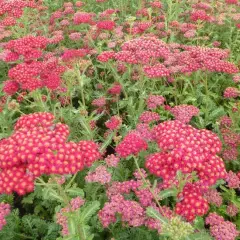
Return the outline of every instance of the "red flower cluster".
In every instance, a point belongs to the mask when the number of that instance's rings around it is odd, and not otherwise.
[[[39,58],[41,57],[43,53],[42,50],[45,49],[48,44],[48,39],[44,37],[40,36],[25,36],[27,37],[20,38],[16,40],[11,40],[5,45],[5,49],[10,50],[12,51],[6,55],[5,60],[8,61],[15,61],[21,56],[23,56],[24,60],[26,61]]]
[[[166,121],[154,127],[153,132],[155,135],[155,139],[159,147],[162,151],[161,152],[152,154],[147,157],[146,166],[151,173],[163,179],[162,187],[167,188],[172,185],[178,184],[176,177],[177,171],[187,174],[191,174],[193,171],[197,173],[199,180],[194,183],[194,187],[191,188],[191,195],[189,191],[182,192],[184,200],[177,205],[176,211],[187,219],[191,221],[198,215],[202,215],[206,213],[207,209],[206,203],[208,202],[203,198],[203,194],[211,185],[215,184],[218,179],[223,179],[227,176],[223,160],[216,155],[216,154],[220,152],[222,147],[220,139],[213,133],[205,129],[201,130],[196,129],[190,126],[176,120],[174,121]],[[197,206],[199,209],[193,206],[188,208],[184,207],[189,201],[194,204],[197,202]]]
[[[0,1],[0,16],[3,15],[4,15],[4,17],[2,21],[0,21],[0,25],[6,26],[15,25],[16,23],[16,19],[21,17],[23,14],[23,9],[26,7],[34,8],[37,6],[35,2],[31,1],[15,0],[7,1],[9,0],[4,0]],[[11,24],[8,23],[12,22],[11,23]]]
[[[64,61],[68,61],[73,60],[77,58],[81,58],[85,56],[89,53],[89,49],[67,49],[69,50],[65,50],[62,56],[62,60]]]
[[[221,142],[217,136],[211,132],[205,129],[201,130],[196,129],[189,125],[186,125],[176,120],[174,121],[166,121],[156,126],[153,130],[155,134],[157,142],[162,152],[150,155],[147,159],[146,166],[149,170],[149,171],[157,176],[162,177],[167,186],[174,180],[177,171],[180,170],[184,173],[192,173],[193,171],[197,171],[201,183],[206,186],[210,186],[216,183],[217,180],[226,176],[226,171],[222,159],[215,155],[221,151]]]
[[[125,136],[122,142],[116,147],[116,151],[119,156],[125,158],[128,156],[133,155],[131,154],[137,155],[140,151],[145,150],[149,147],[148,146],[146,142],[136,133],[132,132],[131,132],[126,136]]]
[[[115,54],[115,52],[113,51],[106,51],[102,52],[99,56],[98,54],[97,60],[101,62],[108,62],[109,60],[114,58]]]
[[[114,130],[118,129],[121,125],[122,123],[122,119],[118,116],[112,116],[105,124],[108,129]]]
[[[181,198],[182,200],[176,204],[176,210],[175,208],[176,213],[186,218],[186,220],[190,221],[194,220],[196,216],[202,216],[207,213],[207,212],[209,208],[207,200],[203,198],[203,197],[200,191],[196,191],[197,187],[193,184],[186,184],[182,192],[179,196],[180,200]]]
[[[115,27],[115,22],[110,20],[106,20],[102,21],[97,22],[97,23],[96,25],[98,29],[103,30],[108,30],[110,31],[114,29]]]
[[[0,142],[0,166],[1,170],[0,175],[0,193],[5,193],[9,194],[14,191],[21,195],[34,190],[34,179],[43,174],[72,174],[83,169],[84,167],[88,167],[101,156],[98,150],[98,146],[93,141],[81,141],[78,143],[70,142],[66,142],[69,134],[68,126],[60,123],[54,124],[54,116],[49,113],[36,113],[20,117],[15,126],[12,136]]]
[[[45,86],[50,89],[54,90],[61,86],[61,80],[60,75],[65,71],[64,67],[59,65],[57,59],[51,59],[48,61],[39,61],[25,62],[17,65],[9,70],[8,75],[11,81],[8,81],[5,85],[3,90],[8,94],[12,94],[16,92],[18,85],[20,89],[32,91],[38,88],[41,88]]]

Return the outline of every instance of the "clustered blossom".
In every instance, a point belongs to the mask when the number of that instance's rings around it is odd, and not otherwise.
[[[118,164],[120,160],[121,159],[113,154],[108,155],[105,159],[104,159],[108,167],[117,167]]]
[[[149,95],[148,99],[147,100],[147,107],[150,109],[155,109],[159,106],[163,105],[165,101],[165,98],[163,96],[159,95]]]
[[[118,116],[112,116],[106,123],[105,121],[105,125],[108,129],[112,130],[116,130],[119,129],[122,123],[122,119]]]
[[[1,231],[3,227],[7,224],[5,217],[10,214],[11,208],[10,210],[10,205],[7,203],[5,203],[1,202],[0,205],[0,231]]]
[[[181,195],[183,198],[176,206],[176,212],[191,221],[198,215],[202,216],[208,211],[208,203],[206,199],[204,199],[203,194],[209,187],[215,184],[218,179],[223,179],[227,176],[223,160],[215,154],[220,153],[222,145],[220,139],[213,133],[205,129],[199,130],[180,122],[180,121],[175,120],[173,121],[167,121],[159,124],[153,128],[155,139],[162,152],[150,154],[146,160],[146,168],[153,174],[163,179],[162,187],[167,189],[170,185],[177,184],[176,175],[178,170],[185,174],[197,173],[199,180],[186,188]],[[187,204],[190,208],[185,208]]]
[[[226,211],[229,216],[232,217],[236,216],[238,214],[239,210],[237,206],[233,204],[229,204]]]
[[[177,202],[175,210],[177,214],[178,214],[186,218],[186,220],[190,221],[194,220],[196,216],[202,216],[208,212],[209,208],[208,203],[206,199],[203,197],[201,192],[197,190],[195,185],[193,184],[186,184],[182,192],[179,197],[181,200]]]
[[[154,112],[148,111],[146,111],[142,113],[139,118],[139,121],[144,123],[148,123],[156,121],[159,121],[160,119],[160,118],[159,114],[158,114]]]
[[[204,195],[204,198],[209,202],[207,203],[213,204],[219,207],[222,205],[223,200],[219,192],[215,189],[208,189]]]
[[[0,21],[0,25],[5,26],[14,26],[16,23],[16,19],[20,18],[22,16],[24,12],[24,8],[28,7],[32,8],[36,8],[37,6],[35,2],[31,1],[13,0],[9,1],[3,0],[4,1],[0,1],[0,16],[4,15],[4,18]]]
[[[23,56],[24,60],[29,60],[36,59],[41,57],[43,53],[42,50],[45,49],[48,44],[48,39],[44,37],[40,36],[34,37],[36,36],[25,36],[27,37],[20,38],[16,40],[11,40],[6,44],[4,48],[10,51],[5,58],[5,61],[16,61],[21,56]]]
[[[100,166],[96,168],[95,171],[91,172],[89,172],[87,176],[85,178],[86,182],[97,182],[103,185],[110,182],[111,180],[111,174],[108,172],[106,167],[104,166]]]
[[[114,58],[119,62],[133,64],[142,64],[144,72],[149,78],[168,77],[177,73],[192,73],[200,70],[214,72],[223,72],[231,74],[240,72],[235,64],[225,61],[229,54],[228,51],[217,48],[205,48],[197,46],[190,46],[179,44],[166,43],[154,36],[144,36],[127,41],[122,45],[121,50],[115,53]],[[158,63],[160,59],[161,63]]]
[[[117,195],[112,196],[110,202],[105,203],[104,207],[103,209],[99,211],[98,215],[103,227],[107,227],[112,223],[116,222],[116,213],[120,214],[121,216],[121,220],[124,222],[128,223],[129,226],[137,227],[143,225],[144,221],[144,216],[145,216],[143,207],[137,202],[136,201],[126,200],[124,198],[121,194],[117,194]]]
[[[182,104],[177,106],[176,106],[170,109],[170,112],[174,115],[175,119],[183,123],[189,123],[191,119],[193,116],[197,116],[199,113],[199,109],[197,107],[190,105]]]
[[[56,222],[62,227],[62,231],[61,232],[62,236],[67,236],[69,235],[68,222],[68,216],[67,218],[66,213],[70,213],[75,211],[79,209],[83,204],[84,206],[85,200],[80,197],[76,197],[76,198],[71,199],[70,204],[70,206],[65,207],[60,210],[56,215]]]
[[[57,89],[61,84],[61,80],[60,76],[65,70],[64,66],[60,66],[57,59],[51,59],[48,61],[38,61],[26,62],[18,64],[14,67],[9,70],[8,74],[9,80],[5,84],[3,90],[8,94],[12,95],[17,91],[17,87],[26,90],[32,91],[38,88],[46,87],[53,90]]]
[[[230,188],[235,188],[233,189],[240,188],[240,179],[237,174],[231,171],[229,171],[227,175],[226,180],[228,184],[229,189]]]
[[[95,98],[92,102],[92,105],[98,107],[102,107],[106,105],[106,98],[105,97],[101,97],[96,99]]]
[[[210,213],[206,219],[206,224],[210,225],[210,232],[212,237],[217,240],[234,240],[239,236],[239,232],[236,228],[236,225],[229,221],[226,221],[220,216],[215,213]]]
[[[109,60],[114,58],[115,54],[115,52],[113,51],[106,51],[102,52],[102,53],[98,55],[97,60],[101,62],[108,62]]]
[[[140,169],[141,173],[137,170],[134,174],[136,180],[131,180],[123,182],[112,182],[109,186],[107,190],[107,195],[109,200],[104,206],[102,210],[100,210],[98,214],[100,221],[104,227],[108,227],[112,223],[116,222],[117,218],[116,214],[120,215],[122,221],[130,226],[138,227],[144,225],[150,229],[155,229],[161,232],[161,224],[158,220],[148,217],[146,213],[146,208],[149,206],[153,207],[155,210],[162,214],[169,219],[173,216],[173,212],[168,207],[164,206],[159,209],[159,207],[156,207],[152,193],[146,188],[144,186],[142,179],[142,177],[148,177],[144,169]],[[124,196],[132,192],[135,194],[139,202],[131,200],[126,200]],[[160,192],[156,189],[156,195]]]
[[[108,93],[112,95],[120,95],[121,91],[122,91],[122,87],[120,83],[116,82],[108,89]]]
[[[137,155],[140,151],[145,150],[146,150],[148,146],[146,142],[136,133],[134,132],[130,132],[130,133],[126,135],[121,143],[116,147],[116,151],[119,156],[125,158],[133,154],[133,155]]]
[[[81,141],[77,143],[73,142],[67,142],[69,130],[67,125],[59,123],[54,123],[54,116],[50,113],[35,113],[20,117],[15,125],[13,134],[9,137],[0,141],[0,166],[1,170],[0,175],[0,193],[12,194],[11,193],[16,191],[19,195],[23,195],[34,190],[34,182],[35,178],[43,174],[72,174],[83,169],[84,167],[88,167],[101,156],[98,150],[98,146],[93,141]]]
[[[233,87],[229,87],[225,89],[224,94],[224,98],[238,98],[236,97],[240,96],[240,90],[236,89],[238,88]]]

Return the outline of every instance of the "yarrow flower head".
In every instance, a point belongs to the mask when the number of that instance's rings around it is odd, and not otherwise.
[[[109,183],[111,180],[111,174],[108,172],[106,167],[104,166],[100,166],[96,168],[94,172],[89,172],[88,174],[85,178],[86,182],[97,182],[103,185],[104,184]]]
[[[208,217],[206,219],[206,224],[209,224],[210,226],[210,230],[211,236],[212,236],[217,240],[235,240],[238,235],[239,237],[239,232],[236,228],[236,225],[229,221],[225,221],[223,217],[220,216],[215,213],[210,213]]]
[[[236,97],[240,96],[240,92],[237,88],[231,87],[229,87],[225,89],[224,94],[224,98],[238,98]]]
[[[126,135],[121,143],[116,147],[116,151],[119,156],[125,158],[133,154],[133,155],[137,155],[140,151],[145,150],[146,150],[148,146],[146,142],[137,134],[134,132],[130,132],[130,133]]]
[[[98,145],[91,141],[81,141],[77,143],[73,142],[67,142],[69,130],[67,125],[60,123],[54,123],[54,116],[50,113],[35,113],[20,117],[15,125],[13,134],[10,137],[0,141],[0,166],[1,170],[0,175],[0,193],[12,194],[11,193],[16,191],[19,195],[23,195],[34,190],[34,182],[35,178],[43,174],[72,174],[83,169],[85,167],[91,166],[93,162],[100,158],[101,155],[98,150]]]
[[[147,100],[147,107],[150,109],[155,109],[159,106],[163,105],[165,101],[165,98],[163,96],[159,95],[149,95],[148,99]]]
[[[170,112],[174,115],[175,119],[180,121],[181,122],[185,123],[189,123],[191,119],[193,116],[197,116],[199,113],[199,109],[197,107],[190,105],[183,104],[174,107],[170,109]]]
[[[106,122],[105,123],[106,127],[111,130],[115,130],[120,128],[118,127],[120,127],[122,123],[122,119],[118,116],[113,116]]]
[[[118,164],[120,160],[121,159],[113,154],[108,155],[105,159],[104,159],[108,167],[117,167]]]
[[[146,111],[142,113],[139,118],[139,121],[144,123],[148,123],[156,121],[159,121],[160,119],[160,117],[158,113],[153,112],[149,111]]]

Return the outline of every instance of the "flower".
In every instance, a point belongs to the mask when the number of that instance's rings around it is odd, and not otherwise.
[[[103,185],[104,184],[109,183],[111,180],[111,174],[108,172],[106,167],[104,166],[100,166],[96,168],[94,172],[92,172],[88,173],[88,174],[85,178],[86,182],[97,182]]]
[[[139,136],[135,133],[134,132],[130,132],[130,133],[126,135],[121,143],[116,147],[116,151],[119,156],[125,158],[128,156],[133,155],[131,154],[137,155],[140,151],[145,150],[146,150],[148,146],[146,142]]]

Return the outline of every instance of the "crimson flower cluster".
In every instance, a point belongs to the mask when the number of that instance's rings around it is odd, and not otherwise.
[[[148,146],[145,140],[144,140],[135,132],[130,132],[129,134],[125,136],[122,142],[116,147],[116,151],[119,156],[124,158],[133,154],[133,155],[137,155],[140,151],[145,150],[149,147]]]
[[[34,190],[34,179],[43,174],[72,174],[81,170],[85,167],[90,167],[94,161],[101,157],[97,145],[91,141],[81,141],[77,143],[73,142],[67,142],[69,130],[67,125],[59,123],[54,124],[54,116],[50,113],[35,113],[20,117],[15,126],[13,134],[9,137],[0,141],[0,166],[1,170],[0,175],[0,193],[12,194],[11,193],[16,191],[19,195],[23,195]]]
[[[0,21],[0,25],[5,26],[12,26],[16,24],[16,19],[21,17],[23,15],[23,11],[25,7],[36,8],[37,6],[35,2],[33,1],[12,0],[10,1],[6,0],[2,0],[1,2],[0,0],[0,16],[4,15],[4,18]]]
[[[36,59],[41,57],[43,53],[42,50],[45,49],[48,44],[48,39],[44,37],[40,36],[28,36],[14,40],[10,40],[5,46],[5,49],[10,50],[10,51],[5,58],[5,61],[9,62],[18,60],[21,55],[23,57],[25,61],[30,61],[28,60]]]

